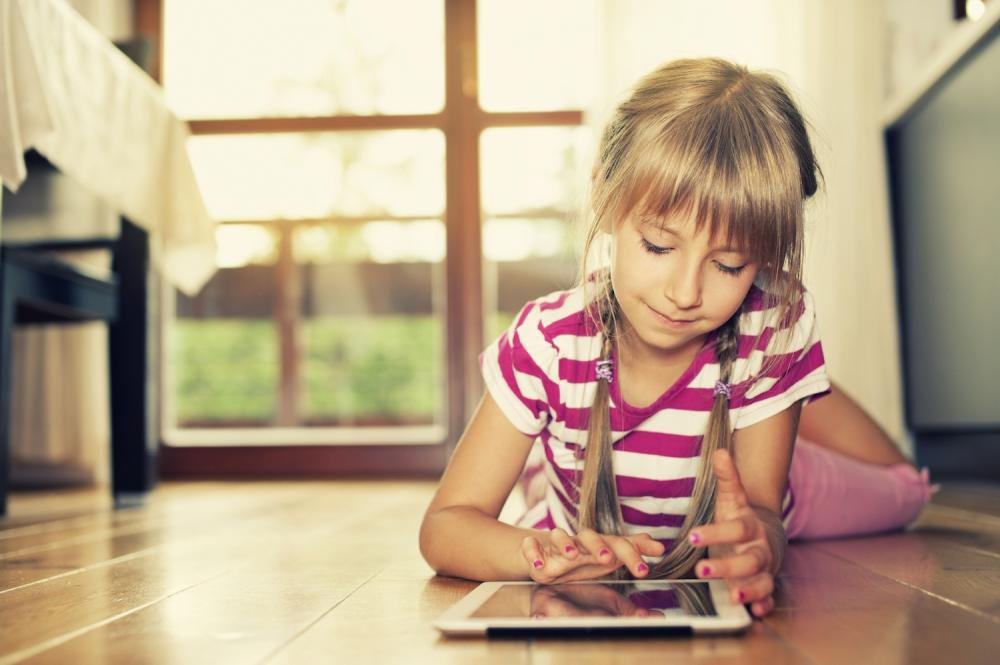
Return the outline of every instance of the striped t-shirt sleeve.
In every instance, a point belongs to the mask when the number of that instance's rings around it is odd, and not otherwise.
[[[558,399],[558,383],[547,374],[551,368],[558,366],[557,350],[545,336],[539,303],[535,301],[527,304],[504,333],[481,353],[479,360],[486,387],[494,401],[516,428],[523,433],[532,436],[540,434],[549,420],[549,404]]]
[[[830,389],[816,316],[815,304],[811,294],[803,290],[798,317],[789,335],[784,331],[770,336],[765,349],[754,351],[750,362],[745,366],[748,371],[743,384],[737,388],[733,406],[738,412],[734,420],[736,429],[746,428],[781,412],[801,400],[814,398],[827,394]]]

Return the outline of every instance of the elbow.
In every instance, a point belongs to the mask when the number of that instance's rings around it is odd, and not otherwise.
[[[445,574],[443,571],[443,563],[438,553],[439,547],[436,546],[439,540],[435,522],[436,513],[429,510],[425,514],[420,527],[419,534],[419,549],[422,556],[426,563],[438,574]]]

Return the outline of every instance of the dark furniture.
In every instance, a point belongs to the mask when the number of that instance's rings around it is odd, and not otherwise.
[[[1000,25],[996,23],[894,122],[885,131],[891,189],[902,331],[906,423],[913,434],[918,465],[931,467],[932,477],[1000,479],[1000,356],[997,352],[1000,335],[1000,291],[995,266],[1000,244],[1000,201],[996,187],[1000,146]]]
[[[16,325],[104,320],[109,322],[112,490],[117,500],[153,489],[156,476],[156,439],[152,423],[152,393],[149,345],[149,244],[146,232],[122,217],[120,236],[115,240],[76,241],[0,248],[0,515],[5,514],[9,472],[9,431],[11,396],[16,387],[11,384],[11,371],[13,332]],[[113,277],[91,275],[47,254],[46,250],[89,249],[109,246],[113,253]]]

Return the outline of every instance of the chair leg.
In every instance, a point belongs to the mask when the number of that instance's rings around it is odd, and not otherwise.
[[[119,280],[119,315],[109,329],[111,398],[112,489],[116,500],[130,494],[141,494],[152,490],[156,481],[156,456],[158,437],[154,424],[152,396],[156,394],[151,368],[150,337],[149,241],[147,233],[122,217],[121,234],[114,253],[113,266]]]
[[[15,311],[14,300],[14,286],[12,282],[15,278],[0,254],[0,516],[6,515],[7,494],[9,487],[10,449],[10,411],[12,392],[12,353]]]

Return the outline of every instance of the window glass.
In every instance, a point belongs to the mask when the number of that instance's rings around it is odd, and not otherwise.
[[[441,110],[444,101],[443,0],[295,0],[287,3],[270,0],[164,0],[164,79],[168,103],[177,114],[188,119],[434,113]]]
[[[345,217],[418,215],[440,217],[444,209],[444,142],[440,130],[394,130],[390,131],[290,133],[282,134],[212,135],[191,137],[188,146],[196,176],[211,215],[217,219],[238,221],[284,219],[312,219],[333,216]]]
[[[547,0],[543,3],[524,0],[479,0],[477,6],[477,25],[480,106],[487,111],[548,111],[586,108],[591,98],[596,70],[597,0]]]
[[[485,337],[489,342],[506,328],[515,314],[527,301],[574,284],[578,270],[577,262],[580,227],[586,219],[584,204],[592,140],[589,129],[580,127],[529,127],[525,128],[494,128],[483,132],[481,140],[481,181],[483,220],[482,235]]]

